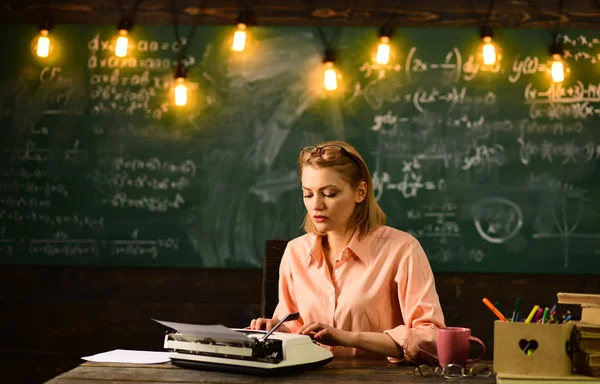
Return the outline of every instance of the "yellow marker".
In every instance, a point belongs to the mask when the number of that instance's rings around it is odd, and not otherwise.
[[[535,305],[527,318],[526,317],[525,323],[530,323],[532,319],[537,312],[539,308],[539,306],[537,305]]]

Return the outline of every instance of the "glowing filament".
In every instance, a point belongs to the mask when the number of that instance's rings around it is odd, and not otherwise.
[[[187,88],[185,82],[185,78],[181,77],[180,77],[176,79],[176,84],[174,92],[175,92],[175,105],[178,106],[185,106],[187,103]]]
[[[41,35],[38,39],[37,46],[37,55],[44,58],[49,56],[50,41],[48,37],[49,31],[47,30],[41,30]]]
[[[380,39],[380,43],[378,46],[376,57],[376,62],[377,64],[381,64],[383,65],[388,64],[390,56],[390,47],[389,43],[390,39],[388,36],[382,36]]]
[[[484,37],[483,40],[484,43],[483,48],[483,63],[486,65],[491,65],[495,64],[497,59],[496,50],[491,38],[492,37]]]
[[[235,33],[233,38],[232,49],[235,51],[240,52],[244,50],[246,41],[247,33],[246,29],[247,29],[246,25],[242,23],[239,23],[237,27],[238,28]]]
[[[128,31],[123,29],[122,28],[119,32],[119,36],[120,35],[117,39],[115,48],[115,52],[116,56],[120,57],[124,57],[127,55],[128,45]]]
[[[327,62],[326,64],[325,62],[324,83],[325,89],[329,91],[333,91],[337,89],[337,72],[332,62]]]
[[[553,82],[558,83],[564,81],[565,75],[564,66],[559,55],[553,55],[554,60],[551,65],[551,75]]]

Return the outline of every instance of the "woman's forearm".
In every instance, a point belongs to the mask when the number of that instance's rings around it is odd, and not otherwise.
[[[372,332],[349,332],[348,341],[345,346],[350,347],[357,348],[395,358],[401,359],[404,357],[404,353],[401,347],[388,335],[384,333]]]

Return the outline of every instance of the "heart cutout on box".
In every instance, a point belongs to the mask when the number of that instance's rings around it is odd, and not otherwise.
[[[529,356],[533,354],[538,347],[539,346],[537,341],[532,339],[533,340],[529,340],[521,339],[519,342],[519,346],[522,351],[523,351],[525,355]]]

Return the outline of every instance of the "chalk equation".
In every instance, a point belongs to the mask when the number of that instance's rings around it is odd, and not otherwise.
[[[114,56],[114,39],[102,39],[98,33],[88,43],[89,57],[87,61],[87,66],[90,73],[89,83],[91,87],[90,97],[92,101],[92,115],[101,116],[106,116],[117,113],[128,116],[139,115],[151,120],[161,120],[171,107],[169,100],[169,93],[173,86],[172,70],[178,63],[176,56],[164,57],[164,53],[178,53],[186,43],[186,39],[179,41],[140,40],[130,47],[131,51],[138,52],[144,56],[140,57],[134,54],[123,58]],[[187,53],[182,59],[182,63],[187,67],[197,64],[195,55]],[[189,86],[193,89],[197,84],[189,81]]]
[[[146,210],[152,212],[166,212],[170,210],[176,210],[181,209],[186,202],[182,195],[178,193],[173,197],[149,197],[145,196],[139,197],[132,197],[124,192],[120,191],[115,193],[112,197],[101,199],[102,204],[106,204],[114,208],[127,209],[132,208],[140,210]]]
[[[513,202],[505,198],[499,197],[489,197],[481,200],[472,205],[471,210],[475,226],[480,236],[485,240],[494,244],[498,244],[506,242],[519,232],[523,224],[523,214],[519,206]]]
[[[423,179],[423,175],[418,172],[404,172],[401,179],[395,182],[394,181],[388,172],[375,172],[373,175],[373,186],[376,200],[380,200],[385,190],[386,191],[395,191],[400,192],[403,197],[409,199],[417,196],[421,190],[428,191],[443,191],[446,187],[445,179],[440,179],[433,181]]]
[[[93,217],[85,215],[75,214],[66,214],[66,215],[46,213],[33,211],[22,212],[14,209],[8,209],[0,205],[0,221],[18,224],[40,224],[52,227],[67,226],[71,226],[76,228],[89,229],[99,229],[103,228],[105,219],[101,216]]]
[[[441,203],[430,202],[421,205],[417,208],[408,210],[406,216],[409,222],[407,232],[418,238],[435,238],[440,243],[447,243],[449,238],[457,238],[461,237],[461,232],[459,224],[456,220],[457,216],[458,205],[457,201],[444,199]]]
[[[562,165],[588,163],[600,159],[600,144],[591,141],[584,143],[578,143],[574,140],[570,140],[558,142],[543,139],[539,140],[527,140],[523,138],[518,138],[517,141],[519,145],[519,159],[522,164],[527,166],[531,164],[533,160],[539,160],[550,163]]]

